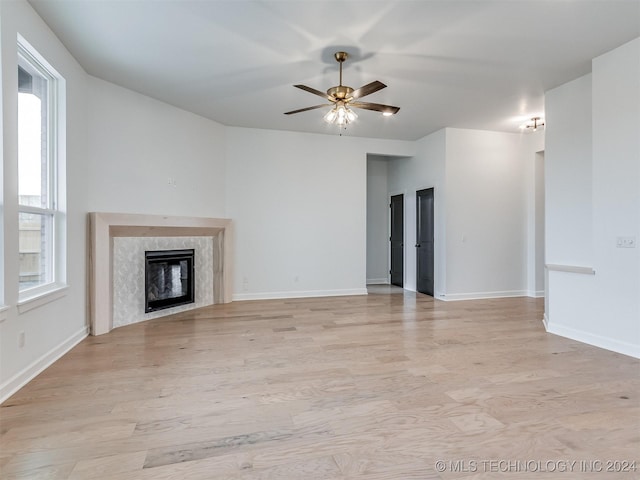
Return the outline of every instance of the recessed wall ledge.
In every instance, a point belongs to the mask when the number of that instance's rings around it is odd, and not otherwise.
[[[595,270],[591,267],[570,265],[550,264],[545,264],[546,268],[550,271],[556,271],[561,272],[582,274],[591,275],[595,275]]]
[[[219,239],[221,247],[221,258],[214,270],[213,293],[214,303],[229,303],[232,299],[233,222],[229,219],[219,218],[191,217],[97,212],[88,213],[90,230],[89,234],[90,330],[92,335],[99,335],[107,333],[113,329],[113,237],[211,236]]]

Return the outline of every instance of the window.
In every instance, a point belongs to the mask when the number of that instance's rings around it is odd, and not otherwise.
[[[36,52],[20,41],[18,47],[18,188],[19,288],[21,295],[35,295],[48,290],[63,280],[59,245],[61,237],[61,213],[59,209],[57,137],[58,130],[57,103],[60,77]]]

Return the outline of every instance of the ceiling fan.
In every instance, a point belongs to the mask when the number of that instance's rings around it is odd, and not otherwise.
[[[340,74],[339,85],[330,88],[324,93],[311,87],[304,85],[295,85],[293,86],[324,98],[330,102],[333,107],[324,117],[325,121],[343,126],[355,120],[358,116],[350,108],[357,108],[382,112],[383,115],[388,116],[396,114],[400,108],[393,106],[375,103],[357,101],[357,100],[380,90],[387,86],[381,82],[375,81],[354,90],[353,88],[342,84],[342,64],[349,57],[346,52],[340,51],[335,53],[334,57],[340,66]],[[289,115],[320,108],[326,107],[327,103],[286,112],[284,114]]]

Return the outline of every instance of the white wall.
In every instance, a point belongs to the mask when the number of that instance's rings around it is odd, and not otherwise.
[[[517,134],[447,128],[446,140],[446,190],[447,194],[446,215],[446,299],[454,299],[526,295],[527,206],[526,201],[526,162],[531,162],[534,154],[528,151],[529,144],[526,134]]]
[[[87,176],[86,113],[86,74],[25,0],[12,2],[0,2],[0,17],[2,73],[3,159],[4,261],[4,302],[9,309],[1,315],[7,318],[0,323],[0,402],[86,335],[86,232],[85,223],[88,192],[85,180]],[[17,36],[18,32],[66,79],[66,98],[62,99],[62,108],[66,109],[67,124],[66,133],[66,166],[61,164],[60,183],[67,186],[67,196],[65,204],[67,228],[66,245],[69,255],[66,262],[66,280],[69,287],[63,296],[44,305],[19,314],[17,306],[18,298],[17,159]],[[25,345],[18,348],[18,334],[25,332]]]
[[[369,155],[367,159],[367,210],[366,214],[367,222],[367,256],[366,271],[367,283],[388,283],[389,277],[389,234],[390,210],[389,206],[390,200],[387,187],[388,175],[388,157]]]
[[[545,264],[592,267],[592,211],[591,184],[592,172],[591,125],[591,94],[592,84],[591,73],[545,93],[546,128],[545,137]],[[590,316],[590,306],[587,301],[575,301],[581,291],[585,299],[593,294],[593,277],[564,272],[548,271],[545,300],[545,313],[547,329],[553,331],[560,320],[570,329],[579,327],[580,319]]]
[[[235,223],[234,299],[245,299],[366,293],[366,165],[367,153],[386,155],[405,155],[413,153],[413,143],[405,142],[238,128],[227,128],[227,214]]]
[[[547,263],[584,265],[595,268],[595,276],[549,271],[547,325],[548,331],[640,358],[640,258],[638,248],[626,249],[616,248],[617,236],[640,237],[640,38],[594,59],[591,74],[552,90],[546,94],[547,128],[546,164],[547,190]],[[565,212],[564,223],[551,212]],[[573,192],[582,202],[578,202],[564,191]]]
[[[616,237],[621,236],[633,236],[637,241],[640,237],[640,38],[631,42],[593,60],[593,191],[593,236],[595,277],[598,302],[593,313],[596,317],[590,327],[593,334],[622,341],[633,346],[636,356],[640,357],[640,263],[640,251],[637,247],[632,249],[616,248]]]
[[[444,129],[425,137],[416,142],[416,154],[411,158],[390,159],[388,169],[388,189],[389,195],[404,194],[404,236],[405,240],[404,289],[416,291],[416,255],[414,246],[416,238],[416,191],[427,188],[434,188],[434,225],[435,229],[434,278],[434,295],[439,298],[445,287],[445,220],[445,130]]]
[[[547,119],[545,138],[545,183],[546,221],[545,225],[546,237],[546,264],[562,264],[592,267],[592,214],[591,210],[592,196],[591,95],[591,75],[589,74],[547,92],[545,96],[545,108]]]
[[[86,160],[89,165],[86,181],[91,193],[87,207],[87,211],[181,215],[221,218],[225,216],[225,143],[224,139],[225,127],[215,122],[93,77],[88,77],[88,155]]]

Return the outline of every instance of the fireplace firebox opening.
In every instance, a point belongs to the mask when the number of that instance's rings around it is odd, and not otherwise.
[[[194,249],[178,250],[145,251],[145,313],[187,304],[194,303],[194,280]]]

